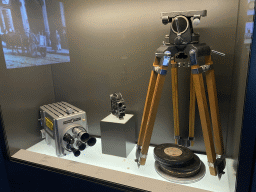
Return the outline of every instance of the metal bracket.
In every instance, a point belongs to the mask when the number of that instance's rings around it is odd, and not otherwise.
[[[216,166],[216,160],[215,163],[209,162],[208,161],[208,166],[213,168],[217,167]]]
[[[178,140],[182,138],[179,136],[173,136],[175,137],[173,138]]]
[[[185,67],[189,68],[191,66],[189,62],[178,62],[178,67]]]
[[[225,54],[214,50],[211,50],[211,52],[220,56],[225,56]]]
[[[144,154],[140,153],[140,158],[145,158],[146,159],[147,158],[147,154]]]
[[[177,144],[180,145],[182,145],[182,140],[180,136],[174,136],[174,139],[177,140]]]
[[[139,161],[140,163],[140,158],[141,150],[142,146],[137,145],[136,148],[136,156],[135,163],[136,161],[139,168],[140,164]]]
[[[197,61],[196,50],[195,49],[191,49],[189,52],[190,59],[191,63],[191,65],[197,65]]]
[[[135,163],[136,161],[139,169],[140,165],[140,160],[141,158],[145,158],[146,159],[147,158],[147,154],[142,154],[141,151],[142,146],[137,145],[136,148],[136,156]]]
[[[215,162],[216,163],[208,162],[208,166],[214,168],[218,169],[217,170],[217,173],[219,180],[223,174],[225,174],[224,170],[226,166],[226,162],[225,155],[217,155],[217,158]]]
[[[162,75],[166,75],[167,74],[167,70],[164,70],[157,66],[158,67],[153,67],[153,71],[154,71],[159,74]]]
[[[196,14],[192,17],[197,18],[201,18],[201,15],[199,14],[196,15]]]
[[[217,155],[217,158],[215,163],[216,163],[217,173],[219,180],[223,174],[225,174],[224,170],[226,166],[226,161],[224,153],[223,155]]]
[[[166,51],[163,53],[155,53],[155,56],[159,58],[161,58],[161,66],[167,67],[168,67],[171,59],[171,53],[170,51]],[[167,70],[164,70],[160,68],[160,66],[155,66],[157,67],[153,67],[153,71],[154,71],[161,75],[165,75],[167,74]]]
[[[186,17],[193,17],[195,15],[201,15],[199,16],[203,17],[207,16],[207,10],[202,10],[196,11],[192,10],[194,11],[181,11],[165,12],[161,12],[161,18],[168,16],[170,18],[176,17],[178,15],[184,15]]]
[[[198,67],[200,68],[194,69],[191,70],[192,74],[198,74],[203,73],[209,70],[212,70],[213,69],[213,65],[201,65],[203,66]]]
[[[46,137],[46,133],[45,129],[41,129],[40,131],[41,133],[42,139],[45,139]]]
[[[196,140],[195,139],[194,137],[188,137],[188,139],[186,141],[187,146],[185,147],[190,147],[191,146],[191,142]]]
[[[164,56],[171,58],[171,52],[170,51],[166,51],[163,53],[155,53],[155,56],[159,58],[166,57]],[[168,58],[167,57],[167,59],[168,59]]]
[[[177,139],[178,146],[179,145],[186,147],[190,147],[191,145],[191,141],[194,141],[196,139],[193,137],[188,137],[187,139],[183,138],[180,136],[174,136],[174,139]]]

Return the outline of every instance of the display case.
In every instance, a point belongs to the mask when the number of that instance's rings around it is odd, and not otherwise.
[[[92,181],[120,189],[135,191],[168,191],[172,190],[229,192],[237,190],[240,162],[243,158],[243,137],[240,133],[247,128],[241,125],[244,118],[244,107],[254,23],[255,1],[251,0],[203,1],[192,0],[180,1],[114,1],[86,1],[78,0],[68,1],[46,0],[39,1],[11,0],[1,2],[0,17],[1,48],[0,55],[0,95],[1,117],[4,140],[2,148],[7,161],[23,163]],[[177,156],[189,149],[196,156],[194,161],[200,161],[200,167],[192,177],[172,177],[168,174],[160,174],[155,150],[163,144],[175,144],[178,148],[169,147],[165,152]],[[212,100],[216,100],[219,116],[217,123],[221,124],[219,131],[221,142],[215,135],[215,119],[211,104]],[[161,89],[160,94],[156,91],[151,97],[152,74],[165,75],[164,84],[159,76],[155,84],[157,90]],[[209,154],[216,155],[214,151],[226,161],[222,171],[211,159]],[[147,124],[143,144],[145,154],[138,153],[144,120]],[[211,93],[207,70],[214,70],[215,76],[213,80],[215,89]],[[203,122],[201,108],[211,111],[205,118],[207,126]],[[208,101],[198,96],[199,88],[203,90]],[[191,167],[187,166],[178,170],[187,174]],[[196,82],[197,74],[201,74],[200,88]],[[150,99],[154,101],[147,113],[147,104]],[[124,97],[118,99],[118,94],[113,100],[113,93],[117,93]],[[202,67],[194,69],[196,63]],[[191,108],[191,100],[195,102]],[[210,136],[214,131],[214,139]],[[210,99],[212,94],[216,99]],[[216,168],[216,174],[211,168]],[[204,101],[203,107],[199,102]],[[120,109],[119,113],[113,109]],[[185,160],[178,159],[178,163]],[[248,152],[252,159],[253,154]],[[193,87],[196,93],[192,93]],[[146,162],[140,162],[144,158]]]

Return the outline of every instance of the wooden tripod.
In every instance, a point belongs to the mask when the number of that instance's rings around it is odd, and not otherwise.
[[[213,63],[210,55],[205,56],[205,65],[200,67],[197,63],[196,58],[195,50],[193,50],[190,55],[191,61],[191,74],[190,93],[189,126],[189,137],[192,141],[194,137],[195,105],[197,99],[197,101],[203,134],[210,174],[216,176],[218,171],[218,166],[216,162],[216,152],[223,160],[224,151],[222,134],[219,113],[216,87],[214,70],[212,66]],[[144,110],[137,146],[136,156],[138,165],[145,165],[148,150],[152,134],[158,107],[159,104],[168,66],[161,63],[160,58],[156,56],[153,65],[154,69],[151,74]],[[174,120],[174,127],[175,143],[177,144],[180,137],[179,119],[178,100],[178,66],[173,57],[168,57],[171,61],[172,89],[173,112]],[[209,113],[202,72],[205,72],[206,76],[206,81],[208,93],[213,130],[214,136],[214,141],[212,136],[211,123]],[[190,144],[193,145],[193,140]],[[215,140],[215,149],[214,146],[214,142]]]

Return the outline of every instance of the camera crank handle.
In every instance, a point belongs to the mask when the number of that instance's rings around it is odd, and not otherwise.
[[[225,54],[214,50],[211,50],[211,52],[220,56],[225,56]]]
[[[175,20],[176,25],[178,34],[177,33],[178,37],[180,34],[180,30],[178,18],[173,19]]]

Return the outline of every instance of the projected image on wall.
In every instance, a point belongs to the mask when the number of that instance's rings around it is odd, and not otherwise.
[[[68,62],[70,61],[68,44],[66,32],[66,24],[65,20],[64,7],[63,3],[55,0],[0,0],[0,33],[6,66],[9,69],[43,65]]]

